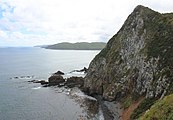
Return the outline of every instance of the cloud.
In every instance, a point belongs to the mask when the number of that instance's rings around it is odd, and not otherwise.
[[[6,34],[7,33],[1,30],[0,31],[0,38],[2,39],[3,38],[4,39],[8,37],[8,35]]]
[[[124,0],[119,1],[113,0],[2,0],[0,3],[0,37],[3,36],[1,40],[9,42],[0,42],[0,46],[31,46],[39,44],[52,44],[60,42],[82,42],[103,41],[107,42],[120,28],[129,14],[130,14],[137,5],[140,4],[150,7],[155,10],[162,12],[166,11],[167,12],[171,11],[173,7],[173,3],[169,0],[155,0],[151,1],[147,0],[143,1],[135,0],[130,1]]]

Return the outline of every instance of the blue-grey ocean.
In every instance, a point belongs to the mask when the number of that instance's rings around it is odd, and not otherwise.
[[[55,72],[59,70],[64,71],[68,77],[70,71],[78,69],[82,69],[84,67],[88,67],[90,62],[95,56],[99,51],[72,50],[51,50],[40,48],[36,48],[0,48],[0,120],[76,120],[81,118],[87,114],[84,107],[76,100],[68,95],[67,92],[60,92],[59,88],[53,87],[43,87],[37,83],[29,83],[28,80],[47,80],[50,75]]]

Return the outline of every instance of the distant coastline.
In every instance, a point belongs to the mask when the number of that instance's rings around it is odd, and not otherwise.
[[[42,45],[36,46],[34,47],[39,47],[47,49],[62,50],[99,50],[103,49],[106,45],[106,43],[102,42],[94,42],[90,43],[86,42],[69,43],[70,42],[61,42],[63,43],[59,43],[52,45]]]

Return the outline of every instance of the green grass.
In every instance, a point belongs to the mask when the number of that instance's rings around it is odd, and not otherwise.
[[[124,109],[129,107],[132,103],[133,101],[132,102],[132,97],[130,96],[125,99],[124,100],[122,104],[122,105]]]
[[[163,98],[165,99],[159,100],[148,110],[150,111],[147,111],[141,118],[140,116],[140,120],[173,120],[173,94],[170,95]]]
[[[155,103],[156,99],[156,98],[151,99],[147,98],[145,99],[144,99],[136,109],[135,109],[130,118],[132,119],[130,120],[136,120],[138,118],[147,110]]]

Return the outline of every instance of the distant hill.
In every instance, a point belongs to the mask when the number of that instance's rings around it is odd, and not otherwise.
[[[106,45],[106,43],[102,42],[94,42],[90,43],[86,42],[82,42],[72,43],[64,42],[62,43],[55,44],[53,45],[43,46],[43,48],[50,49],[65,50],[99,50],[103,49]]]

